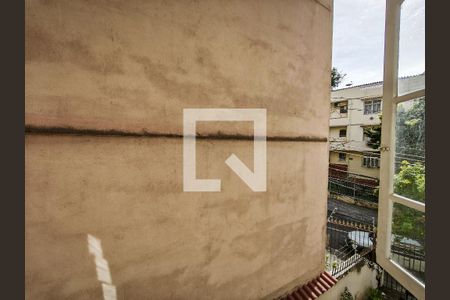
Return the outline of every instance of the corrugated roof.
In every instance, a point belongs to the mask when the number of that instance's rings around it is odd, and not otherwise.
[[[329,273],[325,271],[316,278],[303,285],[298,287],[293,291],[286,295],[277,299],[282,300],[311,300],[318,299],[320,295],[324,293],[337,283],[337,280],[329,274]]]

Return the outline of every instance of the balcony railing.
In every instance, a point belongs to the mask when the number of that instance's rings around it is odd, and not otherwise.
[[[381,288],[384,294],[384,299],[395,299],[414,300],[418,300],[407,290],[389,274],[385,271],[383,274],[383,280]]]
[[[358,223],[341,220],[330,217],[327,224],[326,270],[336,278],[339,278],[360,262],[365,259],[371,260],[374,256],[375,238],[375,227],[371,224]]]
[[[329,141],[332,142],[348,142],[348,141],[347,137],[329,137]]]
[[[353,222],[333,217],[332,214],[328,217],[327,226],[326,270],[335,278],[339,280],[360,263],[364,261],[376,267],[382,279],[379,283],[379,287],[383,293],[383,299],[398,299],[417,300],[414,296],[376,263],[375,253],[376,241],[376,227],[372,224],[357,222]],[[395,258],[402,266],[424,277],[424,258],[425,254],[423,248],[413,246],[409,244],[395,242],[392,246],[392,253],[397,256]]]
[[[363,183],[360,183],[352,179],[343,178],[329,177],[328,185],[328,189],[330,197],[346,196],[359,201],[365,201],[374,203],[378,203],[378,187]]]

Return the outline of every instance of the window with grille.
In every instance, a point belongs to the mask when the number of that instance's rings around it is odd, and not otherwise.
[[[339,153],[339,160],[341,161],[345,161],[346,159],[346,153]]]
[[[346,137],[347,133],[347,130],[345,129],[340,129],[339,132],[339,137]]]

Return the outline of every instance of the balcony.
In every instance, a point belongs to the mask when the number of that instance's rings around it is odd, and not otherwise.
[[[349,125],[349,119],[346,113],[344,118],[344,116],[337,118],[330,118],[330,127],[346,126]]]
[[[346,138],[348,137],[337,137],[333,136],[335,137],[329,137],[329,141],[332,142],[345,142],[343,143],[350,141]]]

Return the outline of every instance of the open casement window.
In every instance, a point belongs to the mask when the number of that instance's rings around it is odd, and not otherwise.
[[[408,1],[424,6],[424,0],[386,0],[386,7],[385,45],[383,95],[380,180],[378,225],[377,238],[377,261],[385,270],[418,299],[425,299],[425,145],[425,89],[400,90],[398,86],[399,70],[399,55],[401,59],[403,49],[399,50],[403,33],[400,34],[403,18],[401,22],[401,13],[408,8]]]

